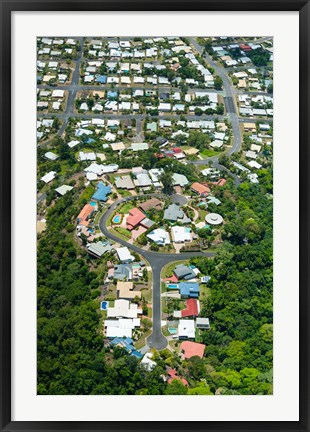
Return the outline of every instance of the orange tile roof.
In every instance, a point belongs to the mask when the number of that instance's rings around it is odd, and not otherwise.
[[[83,225],[87,226],[88,224],[87,220],[94,210],[94,207],[89,204],[86,204],[83,208],[79,214],[77,218],[80,224]]]
[[[220,179],[215,183],[219,186],[224,186],[226,183],[227,182],[226,179],[220,178],[222,179]]]
[[[210,192],[210,188],[207,186],[197,182],[196,182],[192,184],[191,189],[198,193],[198,194],[203,195],[208,195]]]
[[[182,342],[180,347],[184,354],[185,359],[186,358],[190,358],[194,356],[199,356],[201,359],[203,356],[206,345],[194,342],[189,341],[186,341]]]

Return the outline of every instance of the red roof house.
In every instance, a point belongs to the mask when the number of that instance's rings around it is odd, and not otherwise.
[[[181,311],[181,314],[182,318],[187,317],[192,317],[196,316],[196,318],[199,314],[199,301],[196,299],[192,299],[192,298],[186,300],[186,307],[185,309]]]
[[[246,52],[250,51],[253,49],[248,45],[244,44],[240,44],[239,46],[241,50],[245,51]]]
[[[171,384],[172,381],[176,379],[182,382],[184,384],[182,385],[188,386],[188,384],[187,380],[181,377],[179,377],[177,371],[174,369],[169,369],[167,373],[170,378],[168,380],[168,384]]]
[[[164,282],[171,281],[169,282],[173,282],[175,283],[179,281],[177,280],[179,280],[175,274],[171,275],[173,276],[163,279]]]
[[[86,204],[83,208],[79,214],[77,218],[77,222],[81,225],[88,226],[89,222],[88,220],[92,213],[94,212],[95,208],[95,207],[89,204]]]
[[[129,211],[129,215],[127,218],[126,222],[127,226],[126,226],[128,230],[132,230],[137,226],[138,226],[140,222],[144,219],[145,219],[145,214],[141,212],[138,208],[134,208]]]
[[[217,185],[220,186],[224,186],[226,184],[227,180],[223,178],[220,179],[216,182],[213,183]]]
[[[198,356],[203,359],[204,352],[206,345],[190,341],[185,341],[183,342],[182,342],[180,347],[185,359],[188,359],[194,356]]]
[[[182,153],[182,149],[178,147],[175,147],[171,150],[176,154]]]
[[[209,192],[210,194],[210,189],[206,184],[202,184],[197,182],[194,182],[191,187],[192,191],[196,192],[198,194],[201,196],[208,196]]]

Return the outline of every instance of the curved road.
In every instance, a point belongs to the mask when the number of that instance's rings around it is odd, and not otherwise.
[[[159,350],[165,349],[168,343],[161,330],[161,281],[160,276],[162,268],[168,263],[173,261],[182,260],[194,256],[200,256],[211,257],[215,255],[214,253],[192,252],[187,253],[171,254],[149,251],[147,251],[120,238],[109,231],[107,227],[107,222],[109,218],[120,204],[124,202],[147,197],[166,197],[162,194],[146,194],[148,195],[135,196],[123,198],[116,201],[107,209],[100,219],[99,223],[99,227],[102,233],[108,238],[122,245],[127,247],[143,256],[149,263],[152,269],[153,291],[153,323],[152,334],[147,339],[147,345],[151,348],[155,348]]]

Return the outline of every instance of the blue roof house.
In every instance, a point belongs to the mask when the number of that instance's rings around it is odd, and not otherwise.
[[[122,338],[116,337],[118,338],[114,338],[110,343],[110,345],[117,346],[123,348],[130,354],[134,356],[139,359],[143,357],[143,356],[140,352],[136,350],[133,344],[133,340],[130,338]]]
[[[181,298],[198,298],[199,296],[200,289],[199,288],[199,283],[195,282],[180,282],[179,285],[179,291],[181,295]]]
[[[118,94],[117,91],[108,91],[107,94],[107,98],[109,99],[113,99],[117,98]]]
[[[104,183],[103,182],[99,182],[97,185],[97,190],[92,197],[93,200],[100,201],[107,201],[108,197],[106,196],[109,195],[111,192],[111,187],[109,186],[104,185]]]
[[[96,75],[95,81],[101,84],[106,84],[107,80],[107,77],[104,75]]]

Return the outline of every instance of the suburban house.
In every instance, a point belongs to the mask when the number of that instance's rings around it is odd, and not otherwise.
[[[126,338],[121,337],[117,337],[110,341],[110,345],[113,346],[125,349],[129,354],[134,356],[138,358],[139,359],[143,357],[143,356],[140,352],[136,350],[133,344],[133,340],[132,339],[128,337]]]
[[[54,190],[58,193],[58,194],[62,196],[65,195],[65,194],[73,189],[73,187],[68,185],[63,185],[59,187]]]
[[[130,210],[129,211],[129,216],[127,217],[126,224],[126,228],[131,231],[132,230],[138,226],[143,219],[145,219],[145,214],[141,212],[138,208],[134,208]]]
[[[153,208],[157,210],[160,210],[162,207],[162,202],[156,198],[152,198],[140,204],[139,207],[142,211],[146,212],[151,209]]]
[[[135,186],[132,179],[129,175],[127,175],[123,176],[115,177],[115,184],[117,188],[122,189],[130,190],[135,189]]]
[[[96,207],[91,205],[92,204],[86,204],[81,211],[78,216],[77,219],[78,224],[81,225],[88,226],[90,217],[96,209]]]
[[[110,320],[108,319],[104,321],[105,332],[107,338],[123,337],[127,337],[131,338],[132,336],[132,332],[136,327],[140,327],[140,319],[138,318],[128,318],[130,319],[118,318],[120,319],[116,319]]]
[[[188,384],[187,380],[179,376],[176,370],[174,369],[169,369],[167,372],[168,378],[167,382],[169,383],[167,384],[171,384],[173,380],[177,380],[181,381],[183,385],[188,386]]]
[[[173,242],[178,243],[183,243],[187,241],[191,241],[191,232],[190,228],[188,228],[181,226],[173,226],[171,229],[171,233],[173,241]]]
[[[193,320],[185,320],[181,319],[179,320],[178,329],[178,335],[179,339],[195,339],[195,321]]]
[[[120,265],[115,265],[113,270],[113,275],[111,271],[110,275],[111,277],[117,280],[130,280],[133,278],[132,265],[130,264],[118,264]]]
[[[133,291],[133,282],[128,282],[118,281],[117,284],[117,297],[120,299],[124,299],[131,300],[137,297],[141,300],[141,292],[139,291]]]
[[[185,264],[180,264],[176,266],[174,270],[174,273],[179,280],[182,279],[188,280],[192,279],[196,277],[196,275],[192,268],[189,267],[184,265]]]
[[[197,318],[196,321],[196,327],[199,329],[203,329],[208,330],[210,329],[210,325],[209,318]]]
[[[186,318],[190,317],[193,318],[198,316],[200,312],[200,305],[199,300],[190,298],[192,299],[186,299],[186,308],[180,311],[175,311],[173,315],[176,318]],[[196,323],[197,325],[197,320]]]
[[[191,185],[191,190],[201,196],[208,196],[208,195],[211,191],[209,187],[207,185],[196,182]]]
[[[179,285],[179,291],[181,295],[181,298],[198,298],[200,292],[199,283],[195,282],[180,282]]]
[[[137,318],[137,316],[142,314],[142,309],[139,309],[137,304],[133,303],[132,304],[129,300],[123,299],[118,299],[114,301],[114,307],[108,307],[107,312],[107,317],[110,318]]]
[[[106,253],[111,251],[115,249],[109,244],[99,241],[99,242],[92,243],[87,246],[88,253],[98,258],[99,258]]]
[[[147,235],[148,238],[153,241],[158,245],[160,246],[164,246],[170,244],[171,242],[169,233],[165,230],[161,228],[159,228],[154,230],[148,234]]]
[[[180,222],[184,224],[191,223],[191,219],[187,217],[183,210],[182,211],[181,207],[176,204],[172,203],[174,204],[170,204],[164,212],[164,215],[163,219],[172,222]]]
[[[117,248],[116,251],[117,254],[119,259],[122,263],[129,263],[134,261],[134,257],[131,254],[128,248],[126,247],[120,247],[122,248]]]
[[[206,345],[199,343],[189,341],[185,341],[183,342],[182,342],[180,347],[182,352],[185,359],[188,359],[192,357],[197,356],[201,358],[203,358]]]
[[[99,201],[107,201],[108,197],[108,196],[112,191],[110,185],[106,186],[103,182],[99,182],[97,185],[97,190],[92,197],[92,200]]]

